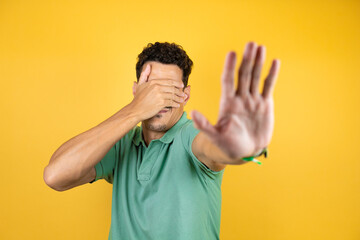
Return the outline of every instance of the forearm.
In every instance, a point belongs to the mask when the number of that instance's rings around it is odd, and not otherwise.
[[[59,147],[52,156],[49,163],[44,170],[44,178],[47,184],[61,188],[72,184],[80,179],[90,171],[106,154],[117,141],[118,141],[140,121],[132,109],[131,105],[127,105],[119,111],[109,118],[96,126],[70,139]]]

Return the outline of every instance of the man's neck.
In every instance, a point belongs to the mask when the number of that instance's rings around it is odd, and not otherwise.
[[[163,132],[160,132],[148,130],[147,129],[143,127],[142,134],[143,138],[145,142],[146,146],[150,146],[149,145],[152,140],[160,139],[166,132],[167,131]]]

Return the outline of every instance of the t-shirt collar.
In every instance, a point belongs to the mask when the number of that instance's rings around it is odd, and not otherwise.
[[[187,117],[187,113],[184,111],[182,115],[178,121],[159,139],[156,139],[164,143],[168,143],[172,142],[177,132],[181,127],[183,125],[188,121]],[[142,126],[140,126],[136,132],[133,139],[134,144],[137,146],[142,142],[145,147],[145,143],[142,136]]]

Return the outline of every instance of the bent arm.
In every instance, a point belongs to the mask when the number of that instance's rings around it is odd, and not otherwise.
[[[58,191],[63,191],[87,183],[95,178],[95,171],[94,166],[102,159],[115,143],[119,141],[128,132],[140,122],[137,115],[130,104],[129,104],[109,118],[96,126],[72,138],[60,146],[53,154],[48,165],[44,168],[44,180],[48,186]]]

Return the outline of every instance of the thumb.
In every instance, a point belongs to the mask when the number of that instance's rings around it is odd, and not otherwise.
[[[202,131],[211,137],[214,137],[216,134],[217,136],[217,131],[215,127],[208,121],[206,117],[199,112],[195,110],[194,109],[191,113],[191,116],[193,120],[195,128],[200,129],[198,130]]]
[[[139,84],[141,84],[147,81],[151,71],[151,67],[150,64],[148,64],[145,69],[141,72],[141,74],[139,78]]]

